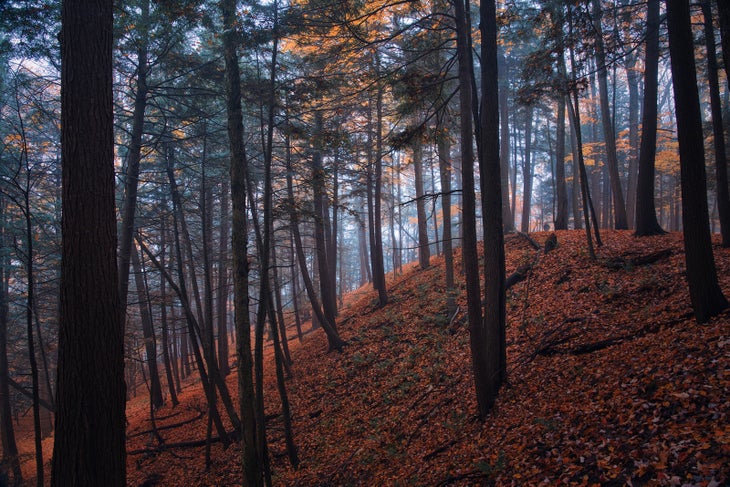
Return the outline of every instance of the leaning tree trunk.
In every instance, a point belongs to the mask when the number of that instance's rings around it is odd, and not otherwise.
[[[299,220],[297,211],[295,207],[293,188],[293,172],[291,163],[289,139],[287,135],[287,155],[286,159],[287,169],[287,174],[286,178],[288,203],[291,229],[294,240],[295,251],[307,294],[309,298],[312,309],[323,328],[327,337],[329,350],[334,350],[341,351],[345,343],[340,337],[337,331],[335,323],[328,320],[325,315],[320,304],[311,278],[309,272],[299,229]]]
[[[131,258],[137,292],[137,298],[144,340],[147,365],[150,379],[150,401],[153,409],[158,409],[164,404],[161,385],[157,363],[157,350],[151,311],[149,305],[149,296],[145,281],[138,251],[135,246],[133,248]]]
[[[163,360],[168,385],[168,389],[173,407],[176,407],[179,403],[177,396],[176,384],[174,378],[176,374],[176,357],[170,357],[170,336],[167,315],[167,301],[166,282],[164,278],[160,281],[160,316],[162,339],[161,344],[162,346]],[[167,244],[166,240],[167,234],[167,217],[163,215],[162,219],[160,232],[161,236],[160,253],[160,259],[163,269],[166,264],[166,254]],[[165,199],[165,203],[162,208],[167,208]],[[173,334],[173,341],[175,340]]]

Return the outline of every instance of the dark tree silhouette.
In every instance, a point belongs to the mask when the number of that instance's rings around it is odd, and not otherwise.
[[[500,387],[506,376],[506,340],[505,329],[506,311],[505,288],[505,265],[499,150],[498,72],[497,61],[497,35],[496,4],[494,0],[482,0],[480,11],[480,28],[482,36],[481,56],[482,64],[481,92],[482,90],[480,134],[482,151],[479,164],[481,179],[482,204],[484,235],[484,308],[482,343],[480,367],[483,367],[481,379],[485,382],[478,387],[484,388],[482,392],[478,392],[480,416],[484,417],[493,405]]]
[[[712,248],[707,201],[706,176],[701,115],[694,56],[689,4],[687,0],[668,0],[666,4],[670,54],[680,158],[682,199],[682,220],[684,233],[685,255],[690,294],[695,316],[698,322],[705,322],[727,307],[728,303],[719,286]]]
[[[62,252],[56,420],[51,485],[56,487],[95,486],[121,487],[126,486],[124,349],[123,317],[117,280],[117,236],[115,208],[112,80],[113,16],[113,0],[99,0],[92,5],[82,0],[64,0],[62,8],[61,55],[62,64],[61,84],[62,204]]]
[[[642,130],[639,155],[639,169],[636,199],[636,236],[643,236],[655,235],[664,233],[657,220],[654,199],[654,184],[657,126],[658,67],[659,53],[659,0],[649,0],[647,18],[644,92]]]

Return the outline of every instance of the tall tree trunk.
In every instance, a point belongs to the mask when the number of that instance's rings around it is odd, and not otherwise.
[[[440,180],[442,193],[442,212],[443,216],[442,235],[445,266],[445,281],[447,296],[447,310],[450,315],[456,310],[455,294],[453,245],[452,242],[451,185],[451,165],[449,136],[447,124],[442,120],[441,125],[438,132],[437,143],[439,162]]]
[[[295,250],[307,294],[313,311],[323,328],[327,337],[329,350],[334,350],[341,351],[345,344],[338,334],[335,323],[328,320],[323,312],[308,270],[300,233],[298,215],[295,205],[293,190],[293,172],[291,163],[290,144],[288,134],[286,143],[287,151],[286,161],[287,169],[287,194],[289,202],[289,209],[292,234],[294,238]]]
[[[722,49],[721,49],[726,75],[726,81],[730,86],[730,3],[722,0],[718,0],[716,3],[718,8],[719,16],[719,22],[721,33],[721,41]]]
[[[582,208],[580,204],[580,177],[578,148],[576,138],[576,132],[572,115],[569,112],[571,150],[572,156],[572,165],[571,170],[572,174],[571,195],[571,203],[574,229],[583,229],[582,218]],[[566,98],[569,106],[570,105],[570,93]]]
[[[394,274],[400,273],[400,256],[401,252],[400,245],[398,241],[395,229],[396,217],[396,208],[400,203],[400,199],[396,196],[395,181],[395,177],[391,177],[389,181],[389,190],[391,198],[389,225],[392,253],[391,257]],[[394,154],[391,168],[393,172],[400,170],[398,161],[399,156]]]
[[[281,344],[283,355],[283,364],[288,375],[290,372],[290,366],[292,362],[288,344],[288,340],[286,332],[286,324],[283,311],[282,295],[281,290],[281,283],[278,271],[278,259],[276,251],[276,245],[272,245],[271,249],[272,289],[278,326],[281,339]],[[272,229],[272,237],[276,242],[275,235]]]
[[[194,258],[191,240],[184,214],[180,195],[174,173],[174,150],[169,144],[166,148],[166,167],[173,205],[174,231],[179,278],[184,279],[182,246],[184,242],[188,257],[189,280],[192,284],[197,313],[197,320],[193,314],[193,322],[186,316],[189,322],[189,330],[193,332],[190,337],[194,352],[197,347],[195,339],[196,335],[199,339],[207,367],[207,374],[213,387],[218,389],[225,410],[235,428],[239,427],[239,418],[231,398],[228,388],[219,371],[213,347],[210,338],[210,326],[206,325],[195,271]],[[181,300],[190,300],[186,290],[184,295],[180,296]],[[215,401],[215,391],[209,398]],[[183,288],[184,283],[182,281],[178,284]],[[191,313],[193,306],[189,306]]]
[[[149,37],[148,32],[149,24],[150,4],[149,0],[142,0],[140,4],[141,10],[141,18],[138,26],[139,32],[137,51],[137,82],[132,119],[132,125],[126,162],[126,171],[124,189],[125,193],[121,216],[118,263],[120,297],[122,301],[122,307],[126,309],[129,281],[129,272],[131,255],[133,250],[133,238],[135,230],[135,217],[140,169],[142,139],[148,90],[147,78],[148,74],[148,47]]]
[[[375,157],[373,161],[374,165],[373,180],[373,215],[371,231],[371,254],[373,281],[374,287],[378,292],[379,306],[384,307],[388,301],[385,277],[382,235],[381,206],[383,151],[383,136],[382,132],[383,118],[383,87],[379,81],[377,88],[376,97]],[[380,64],[378,59],[375,64]]]
[[[328,266],[330,274],[331,294],[331,299],[334,304],[335,316],[338,314],[337,305],[337,269],[342,266],[338,261],[338,250],[339,228],[338,220],[339,194],[339,164],[340,166],[339,152],[335,150],[332,167],[332,178],[333,182],[332,191],[332,204],[331,231],[327,246]],[[327,209],[324,214],[325,218],[329,213]],[[327,203],[328,199],[325,197],[323,202]]]
[[[659,20],[660,0],[649,0],[647,14],[645,68],[643,111],[636,200],[636,236],[656,235],[665,233],[657,221],[654,197],[656,141],[657,135],[658,68],[659,52]]]
[[[525,233],[530,232],[530,217],[532,193],[532,176],[533,170],[531,161],[532,143],[532,122],[534,106],[531,104],[525,107],[525,149],[523,161],[523,203],[521,219],[521,231]]]
[[[216,348],[214,333],[214,311],[213,296],[211,247],[212,249],[212,214],[213,198],[208,184],[206,171],[207,143],[207,136],[203,135],[203,152],[201,160],[200,203],[202,238],[203,275],[204,283],[204,319],[201,340],[207,341],[211,360],[221,376],[215,352]],[[203,132],[207,134],[206,128],[203,126]]]
[[[162,391],[157,364],[157,350],[153,327],[152,316],[150,311],[148,290],[143,275],[143,271],[137,248],[133,247],[131,258],[137,292],[137,298],[143,333],[147,364],[150,380],[150,401],[153,409],[158,409],[162,407],[163,403]]]
[[[9,271],[10,265],[8,252],[3,251],[0,255],[0,443],[2,447],[2,459],[1,463],[3,470],[12,474],[9,486],[18,487],[22,484],[22,473],[12,418],[12,413],[9,388],[9,364],[7,350],[7,337],[9,310],[9,285],[10,275]],[[0,195],[0,248],[7,249],[6,234],[5,201]]]
[[[624,197],[619,176],[615,131],[609,105],[607,79],[607,63],[602,30],[602,9],[600,0],[593,0],[593,20],[596,39],[596,56],[598,72],[599,95],[601,110],[601,118],[604,135],[608,170],[610,179],[611,191],[613,199],[615,224],[615,229],[628,229],[628,224]]]
[[[173,407],[176,407],[179,403],[177,396],[175,377],[177,377],[177,383],[179,388],[179,376],[177,372],[177,359],[175,355],[171,358],[170,353],[170,336],[167,315],[167,297],[166,282],[164,278],[160,280],[160,317],[162,337],[162,347],[163,359],[171,402]],[[160,259],[162,267],[165,268],[166,264],[167,236],[167,217],[163,216],[161,220],[161,230]],[[167,209],[167,202],[163,198],[163,208]],[[175,340],[173,333],[173,343]]]
[[[370,269],[370,264],[368,260],[368,241],[367,230],[365,220],[367,216],[359,212],[357,221],[358,223],[358,250],[360,266],[360,286],[363,286],[367,283],[372,281],[372,277]]]
[[[300,343],[303,341],[302,330],[301,315],[299,307],[299,291],[298,276],[296,271],[297,267],[297,263],[295,259],[294,238],[290,230],[290,244],[289,248],[290,276],[291,283],[292,303],[297,334],[298,339]]]
[[[628,164],[627,191],[626,205],[628,224],[630,228],[635,228],[636,204],[636,193],[638,182],[639,134],[639,118],[640,114],[639,105],[640,98],[639,91],[639,87],[640,73],[637,67],[637,56],[633,52],[626,57],[626,70],[627,82],[629,93],[629,143]],[[626,19],[628,24],[631,19]]]
[[[568,226],[568,199],[565,174],[565,97],[561,92],[557,101],[557,116],[556,139],[556,164],[555,168],[556,190],[556,213],[554,223],[555,230],[567,230]]]
[[[218,255],[218,269],[217,296],[216,300],[217,310],[218,359],[221,374],[224,378],[230,373],[229,356],[228,323],[228,304],[229,284],[228,271],[229,263],[228,258],[229,222],[229,181],[223,181],[220,199],[220,233]]]
[[[422,270],[428,268],[430,264],[430,253],[426,212],[425,208],[423,170],[423,147],[422,140],[417,136],[413,142],[413,157],[414,179],[416,198],[417,219],[419,264]]]
[[[472,100],[471,80],[473,75],[471,68],[470,53],[468,38],[471,30],[467,15],[468,10],[463,0],[456,0],[454,4],[457,36],[457,47],[461,127],[461,146],[463,221],[462,259],[466,282],[467,304],[467,314],[469,324],[473,374],[479,413],[482,417],[487,414],[491,406],[491,401],[484,386],[489,380],[486,374],[485,352],[482,348],[485,340],[481,305],[481,294],[479,278],[479,260],[477,250],[475,185],[474,180]]]
[[[256,430],[254,400],[253,361],[251,350],[249,307],[248,257],[246,196],[247,160],[245,150],[241,101],[240,72],[238,61],[237,46],[239,42],[236,33],[236,0],[221,0],[220,4],[224,25],[223,46],[225,65],[225,75],[227,124],[231,161],[230,167],[232,214],[232,235],[235,324],[236,336],[236,354],[238,362],[238,386],[239,406],[242,422],[242,465],[244,485],[255,487],[264,485],[261,467],[258,463],[259,456],[256,439]]]
[[[320,292],[325,317],[333,325],[336,321],[336,300],[333,292],[334,284],[331,279],[330,267],[336,263],[328,261],[327,242],[325,235],[325,222],[329,217],[324,205],[326,176],[322,163],[323,156],[322,152],[323,122],[323,114],[319,110],[315,114],[315,141],[312,154],[311,180],[313,193],[314,213],[314,226],[315,246],[317,254],[317,261],[319,274]]]
[[[33,330],[34,317],[33,313],[36,308],[35,301],[35,274],[34,261],[35,255],[30,198],[32,189],[31,184],[31,169],[29,163],[24,129],[21,125],[21,131],[23,132],[22,151],[26,166],[26,179],[23,191],[23,202],[20,208],[24,218],[26,247],[25,252],[25,265],[27,284],[25,311],[26,319],[26,335],[28,347],[28,354],[31,376],[32,403],[37,486],[44,487],[44,475],[42,441],[42,431],[40,413],[40,389],[35,340]]]
[[[504,232],[509,233],[515,231],[514,222],[514,218],[511,210],[509,196],[509,156],[510,152],[509,115],[509,75],[507,59],[504,53],[499,53],[499,93],[500,125],[500,171],[501,179],[503,215],[502,217],[504,228]]]
[[[124,487],[126,483],[124,352],[124,328],[118,278],[114,172],[113,105],[113,1],[97,1],[92,9],[84,0],[63,0],[61,16],[61,88],[62,202],[63,208],[57,391],[55,432],[51,476],[51,487],[89,486]]]
[[[682,197],[682,217],[687,275],[692,304],[697,322],[704,323],[727,307],[728,303],[719,286],[713,254],[709,224],[701,112],[698,93],[689,4],[688,0],[672,0],[666,2],[669,43],[680,157]]]
[[[707,50],[708,78],[710,90],[710,97],[715,155],[717,193],[717,203],[723,247],[730,247],[730,198],[728,191],[727,161],[721,102],[718,75],[718,68],[715,44],[715,37],[711,4],[709,0],[702,0],[701,4],[704,18],[704,29]]]
[[[484,240],[483,244],[484,272],[484,315],[482,343],[478,351],[482,356],[479,361],[483,391],[478,393],[479,412],[482,419],[491,410],[502,382],[506,379],[506,333],[505,265],[499,148],[498,74],[496,2],[492,0],[482,0],[480,6],[480,30],[482,38],[481,53],[482,70],[481,89],[482,96],[480,113],[481,117],[480,132],[482,150],[479,163],[483,213]],[[527,136],[529,145],[529,130]]]

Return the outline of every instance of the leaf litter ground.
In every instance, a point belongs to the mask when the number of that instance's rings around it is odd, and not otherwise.
[[[693,320],[686,283],[681,233],[637,239],[628,232],[607,231],[595,262],[588,259],[583,231],[557,232],[558,247],[547,255],[533,248],[525,235],[508,235],[506,241],[508,275],[523,264],[534,264],[527,278],[507,291],[508,382],[501,391],[493,412],[484,423],[476,419],[463,284],[459,277],[456,316],[447,314],[442,260],[437,257],[426,271],[411,265],[389,280],[389,305],[378,310],[376,293],[364,288],[348,296],[339,318],[339,328],[348,345],[342,354],[327,353],[322,330],[307,334],[301,345],[292,339],[293,376],[287,382],[301,467],[294,469],[287,464],[273,365],[269,356],[266,375],[267,423],[274,483],[287,486],[408,485],[577,485],[718,486],[730,483],[730,372],[730,311],[701,326]],[[240,485],[240,448],[212,444],[212,466],[205,472],[204,447],[155,450],[159,443],[143,431],[150,429],[148,401],[141,396],[128,404],[128,485],[207,486]],[[207,420],[205,400],[198,382],[185,386],[179,407],[157,411],[157,426],[185,424],[159,432],[167,444],[205,438]],[[723,291],[730,296],[730,250],[714,246]],[[541,246],[550,234],[536,233],[530,238]],[[659,253],[658,261],[644,265],[641,258]],[[227,381],[235,397],[235,371]]]

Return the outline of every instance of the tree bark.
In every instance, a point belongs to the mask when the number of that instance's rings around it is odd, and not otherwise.
[[[8,486],[19,487],[22,483],[22,473],[12,418],[9,386],[10,382],[7,349],[7,338],[9,307],[9,282],[10,276],[8,270],[10,266],[8,253],[2,252],[0,256],[0,443],[2,447],[2,465],[7,467],[8,471],[13,476]],[[0,248],[7,249],[6,234],[5,199],[0,195]]]
[[[718,77],[718,66],[715,45],[715,37],[711,4],[709,0],[702,0],[701,5],[704,18],[704,29],[707,51],[707,75],[709,83],[714,149],[715,149],[716,189],[717,203],[723,247],[730,247],[730,197],[728,191],[728,184],[727,161],[724,129]]]
[[[474,379],[479,414],[482,418],[488,413],[491,403],[483,385],[489,383],[485,373],[484,352],[481,348],[484,344],[484,334],[481,304],[481,294],[479,278],[479,260],[477,250],[475,189],[474,179],[472,101],[471,81],[473,74],[471,69],[470,52],[468,38],[471,28],[467,15],[468,10],[462,0],[456,0],[454,4],[457,36],[457,47],[461,127],[460,137],[461,147],[463,223],[462,258],[466,282],[467,308]]]
[[[371,231],[371,257],[374,288],[378,291],[379,306],[384,307],[388,301],[385,277],[382,236],[381,207],[383,151],[383,136],[382,132],[383,118],[383,88],[380,81],[377,88],[376,99],[375,156],[373,162],[374,166],[373,181],[373,215]],[[376,54],[376,64],[380,64]]]
[[[62,196],[63,222],[56,419],[51,476],[52,487],[93,486],[124,487],[126,483],[124,353],[124,329],[117,268],[117,236],[115,207],[112,74],[113,68],[113,1],[107,0],[97,1],[93,9],[81,0],[64,0],[62,7],[61,56],[62,64],[61,85]]]
[[[730,2],[719,0],[716,3],[718,8],[719,16],[719,21],[721,33],[722,56],[726,74],[726,81],[730,86]]]
[[[289,214],[292,234],[294,238],[294,246],[305,287],[313,311],[323,328],[327,337],[329,350],[334,350],[341,351],[345,343],[340,337],[337,331],[335,323],[329,321],[323,312],[307,267],[306,257],[304,253],[301,236],[299,229],[299,220],[294,200],[293,187],[293,172],[291,164],[290,145],[287,136],[287,155],[286,159],[287,169],[287,194],[289,201]]]
[[[479,361],[474,356],[475,349],[472,344],[473,361],[481,368],[482,391],[477,391],[480,415],[483,419],[493,406],[502,383],[506,378],[506,333],[505,265],[500,166],[498,144],[499,138],[497,35],[496,4],[495,0],[482,0],[480,6],[480,30],[482,39],[481,52],[482,69],[481,90],[482,95],[480,133],[482,150],[479,163],[480,173],[484,235],[483,249],[484,267],[484,314],[482,343],[477,352],[482,355]]]
[[[556,213],[554,223],[554,230],[567,230],[568,226],[568,200],[565,176],[565,96],[561,90],[557,102],[556,152],[556,164],[555,168],[556,188]]]
[[[659,51],[659,14],[660,0],[648,0],[646,41],[644,93],[641,142],[640,143],[639,162],[636,201],[636,212],[635,227],[637,236],[645,236],[663,234],[664,232],[657,220],[654,197],[656,141],[657,135],[658,69]]]
[[[615,131],[609,105],[607,79],[607,63],[602,30],[602,13],[600,0],[593,0],[594,28],[596,36],[596,56],[598,72],[598,81],[602,123],[610,182],[613,199],[615,225],[615,229],[628,229],[628,224],[626,214],[625,202],[619,175]]]
[[[509,163],[510,145],[509,122],[509,75],[507,59],[504,53],[499,53],[499,98],[500,120],[500,171],[501,179],[503,215],[502,217],[505,233],[515,232],[514,218],[510,207],[509,176]]]
[[[137,292],[137,298],[142,328],[145,347],[147,365],[150,379],[150,399],[153,409],[158,409],[162,407],[163,403],[162,391],[157,364],[157,349],[149,303],[149,296],[143,273],[137,248],[133,247],[131,258]]]
[[[691,299],[696,321],[704,323],[727,307],[728,303],[719,286],[712,248],[708,213],[702,124],[695,65],[689,4],[688,0],[668,0],[666,4],[670,54],[680,158],[682,198],[682,216],[687,274]]]
[[[326,176],[322,163],[323,156],[321,139],[323,135],[323,114],[318,110],[315,114],[315,140],[312,152],[311,180],[313,193],[314,213],[314,231],[318,270],[319,274],[320,294],[325,318],[334,326],[336,322],[336,300],[333,292],[334,284],[331,280],[330,266],[335,266],[335,262],[329,262],[327,248],[327,240],[325,236],[325,220],[330,219],[324,205]]]
[[[525,149],[523,161],[523,203],[521,219],[521,231],[527,234],[530,230],[529,224],[530,220],[531,201],[532,193],[532,174],[533,170],[531,161],[532,143],[532,129],[533,105],[527,105],[525,109]]]
[[[447,312],[452,315],[456,308],[455,295],[453,243],[452,242],[451,187],[451,163],[450,154],[451,150],[447,125],[443,121],[438,133],[437,144],[439,160],[440,181],[442,193],[442,210],[443,218],[442,233],[445,273],[445,281],[447,296]],[[509,204],[506,209],[509,210]]]
[[[141,18],[138,26],[139,34],[137,56],[137,82],[132,119],[132,125],[126,162],[126,171],[124,188],[125,194],[123,206],[121,210],[121,230],[118,256],[120,297],[122,301],[122,307],[126,309],[129,281],[129,272],[131,255],[133,251],[134,222],[136,209],[141,156],[141,151],[148,86],[147,80],[148,70],[148,55],[149,0],[140,1],[141,9]]]
[[[236,33],[236,0],[221,0],[220,6],[224,24],[223,47],[225,66],[225,76],[227,123],[231,162],[230,167],[232,214],[232,236],[234,299],[236,339],[236,352],[238,363],[238,384],[239,406],[242,423],[242,469],[244,485],[255,487],[263,485],[263,476],[257,461],[259,456],[256,440],[256,431],[254,401],[253,364],[251,349],[249,306],[248,256],[246,196],[247,160],[245,151],[241,99],[240,74],[237,49],[239,42]]]
[[[229,231],[229,181],[222,181],[222,188],[220,206],[220,233],[218,255],[218,275],[216,304],[217,308],[218,361],[221,374],[224,378],[230,373],[229,356],[228,323],[228,305],[229,283],[228,273],[229,263],[228,257]]]
[[[177,372],[177,358],[173,353],[173,357],[170,356],[170,338],[167,314],[167,299],[166,282],[164,278],[160,280],[160,317],[162,337],[162,347],[163,359],[171,402],[173,407],[177,406],[179,402],[176,389],[175,376],[177,377],[177,385],[179,388],[179,376]],[[165,269],[166,263],[167,235],[167,217],[163,215],[160,230],[161,235],[160,254],[161,266]],[[164,203],[163,208],[167,207],[166,200],[162,199]],[[173,333],[173,341],[175,340]]]
[[[423,148],[421,139],[417,136],[412,145],[413,154],[414,181],[416,196],[417,223],[418,237],[418,248],[419,264],[421,269],[427,269],[430,264],[430,253],[424,195],[423,166]]]

